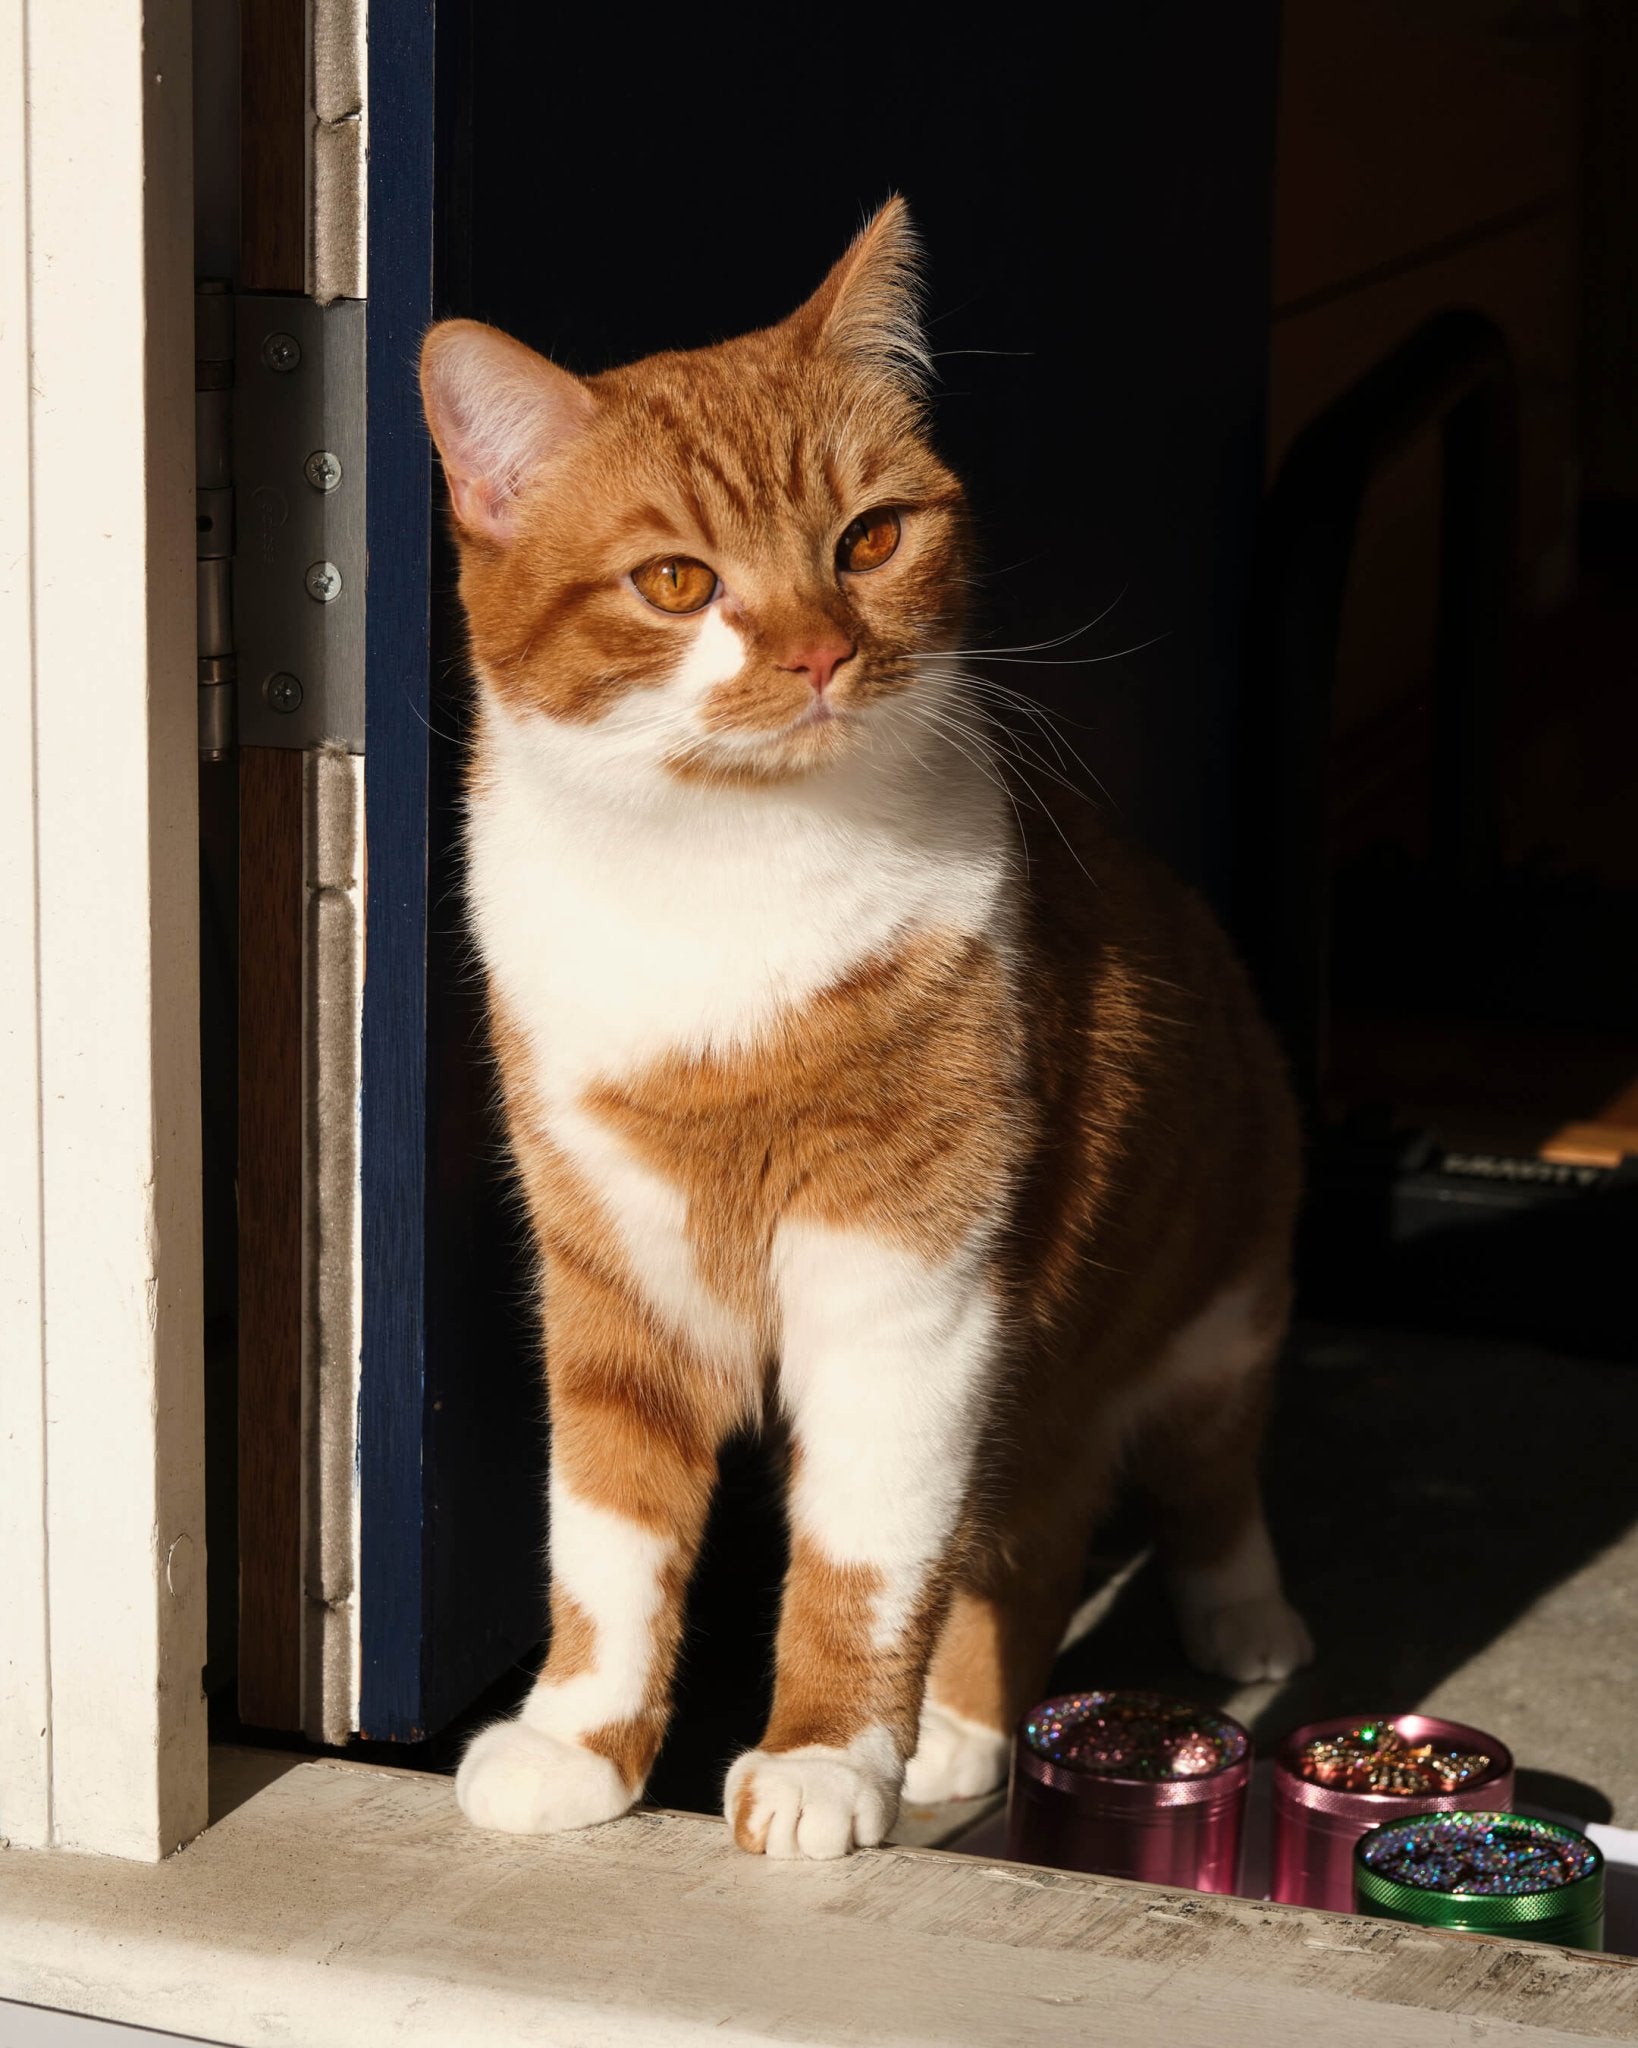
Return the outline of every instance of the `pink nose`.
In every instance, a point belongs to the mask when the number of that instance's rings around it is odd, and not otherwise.
[[[854,656],[857,648],[837,636],[814,642],[805,649],[793,653],[779,666],[788,672],[805,674],[815,692],[821,695],[829,686],[837,669]]]

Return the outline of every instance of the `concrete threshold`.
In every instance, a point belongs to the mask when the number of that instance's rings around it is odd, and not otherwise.
[[[1131,2048],[1268,2048],[1273,2041],[1421,2048],[1421,2044],[1618,2041],[1638,2039],[1638,1964],[894,1846],[831,1864],[779,1865],[735,1851],[718,1821],[652,1810],[585,1832],[543,1839],[478,1834],[458,1817],[448,1779],[357,1764],[223,1750],[215,1756],[219,1820],[185,1851],[157,1866],[22,1849],[0,1855],[0,1997],[228,2043],[363,2048],[385,2043],[480,2048],[538,2040],[563,2048],[690,2043],[929,2044],[1021,2048],[1099,2039]]]

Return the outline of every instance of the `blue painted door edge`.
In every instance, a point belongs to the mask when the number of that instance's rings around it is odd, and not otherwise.
[[[435,126],[435,8],[432,0],[372,0],[369,45],[370,155],[368,177],[369,293],[367,320],[368,475],[366,677],[367,940],[362,1053],[362,1353],[359,1432],[361,1531],[362,1732],[378,1739],[414,1740],[425,1731],[422,1677],[425,1607],[423,1444],[426,1385],[427,929],[430,463],[415,379],[416,354],[433,305]]]

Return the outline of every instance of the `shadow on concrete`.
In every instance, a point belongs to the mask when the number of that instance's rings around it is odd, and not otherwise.
[[[1059,1659],[1055,1687],[1147,1685],[1226,1705],[1232,1697],[1264,1751],[1296,1725],[1319,1716],[1410,1708],[1507,1633],[1538,1602],[1621,1537],[1638,1518],[1630,1418],[1638,1388],[1630,1368],[1562,1357],[1514,1343],[1380,1331],[1304,1329],[1294,1338],[1267,1456],[1269,1514],[1293,1599],[1309,1620],[1318,1647],[1315,1664],[1282,1684],[1250,1689],[1203,1677],[1184,1662],[1156,1567],[1148,1561],[1129,1578],[1103,1622]],[[1556,1703],[1568,1725],[1586,1710],[1584,1680],[1608,1681],[1611,1663],[1628,1665],[1638,1698],[1638,1635],[1612,1572],[1606,1626],[1559,1638],[1560,1659],[1550,1666],[1507,1671],[1490,1724],[1509,1741],[1509,1702],[1530,1698],[1533,1728]],[[1539,1788],[1538,1803],[1594,1820],[1611,1818],[1613,1789],[1564,1778],[1552,1754],[1519,1753],[1522,1777]],[[1141,1530],[1123,1523],[1128,1543],[1106,1543],[1097,1564],[1108,1570],[1131,1558]],[[1630,1725],[1605,1731],[1611,1753],[1630,1748]],[[1629,1804],[1638,1766],[1625,1762]]]

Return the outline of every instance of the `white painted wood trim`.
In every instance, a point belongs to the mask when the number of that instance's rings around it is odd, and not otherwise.
[[[33,600],[29,566],[32,415],[29,362],[28,128],[25,62],[25,0],[0,0],[0,479],[0,729],[9,739],[0,749],[0,1307],[0,1834],[38,1844],[49,1836],[49,1659],[45,1600],[44,1383],[41,1255],[40,1118],[34,776],[29,736],[34,728]]]
[[[1457,2043],[1549,2048],[1638,2036],[1638,1963],[923,1851],[887,1848],[829,1864],[783,1865],[739,1853],[719,1820],[651,1812],[569,1835],[533,1839],[479,1833],[458,1816],[449,1779],[332,1761],[300,1763],[240,1752],[221,1756],[225,1811],[184,1854],[152,1869],[26,1851],[0,1855],[0,1995],[241,2044],[301,2043],[303,2048],[497,2048],[546,2041],[558,2048],[662,2048],[675,2043],[939,2044],[939,2048],[1384,2048],[1456,2048]]]
[[[0,0],[0,433],[0,579],[0,779],[0,1504],[0,1828],[14,1839],[152,1860],[194,1835],[205,1819],[203,1468],[199,1128],[190,44],[188,0]]]

